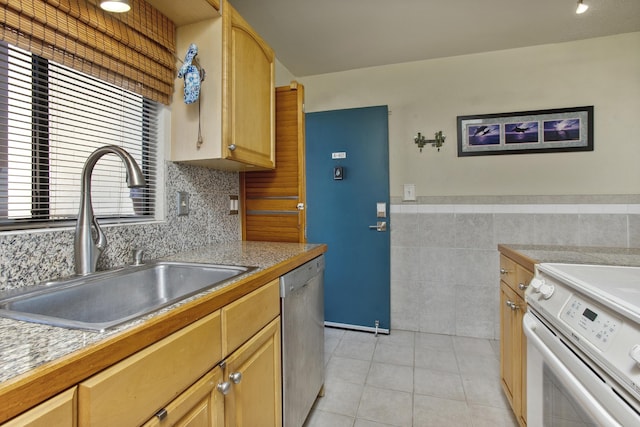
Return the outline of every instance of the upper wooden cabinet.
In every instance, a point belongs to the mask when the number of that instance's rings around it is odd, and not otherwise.
[[[275,162],[275,53],[226,0],[221,0],[221,15],[177,27],[177,48],[180,55],[184,55],[192,42],[198,46],[198,62],[207,73],[201,86],[200,101],[186,105],[183,99],[183,82],[177,80],[172,104],[171,149],[171,160],[226,170],[274,169]]]

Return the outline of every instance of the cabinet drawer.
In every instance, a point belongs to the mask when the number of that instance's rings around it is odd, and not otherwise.
[[[501,254],[500,257],[500,276],[501,280],[505,282],[508,286],[514,289],[516,284],[516,263],[509,258]]]
[[[76,426],[76,389],[75,387],[53,397],[19,416],[3,424],[2,427],[40,427],[67,426],[69,427]]]
[[[504,255],[500,255],[500,278],[505,283],[522,298],[524,299],[524,291],[529,284],[534,274]]]
[[[78,390],[78,408],[79,426],[89,426],[138,425],[151,418],[154,414],[208,371],[221,359],[221,325],[220,312],[217,311],[120,362],[80,384]]]
[[[279,280],[277,279],[260,288],[232,303],[226,306],[222,310],[222,333],[223,357],[227,356],[260,330],[280,313],[280,303]]]

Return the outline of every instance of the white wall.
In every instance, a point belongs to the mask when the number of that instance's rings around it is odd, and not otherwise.
[[[417,196],[489,195],[640,194],[640,32],[565,43],[400,64],[306,77],[298,79],[305,87],[307,112],[387,104],[389,109],[391,196],[402,196],[402,183],[416,183]],[[495,113],[580,106],[595,105],[595,152],[486,156],[457,158],[456,116],[461,115]],[[421,154],[412,139],[418,131],[429,136],[441,129],[448,137],[439,154],[433,147],[425,147]]]
[[[401,64],[300,78],[305,87],[307,112],[381,105],[389,105],[391,212],[391,328],[487,338],[499,338],[499,284],[497,243],[640,247],[640,220],[638,198],[640,191],[640,32],[596,39]],[[595,105],[595,152],[457,157],[456,116],[581,106]],[[412,138],[419,131],[428,136],[442,129],[448,138],[440,152],[429,146],[420,153]],[[418,203],[401,203],[402,183],[416,183]]]

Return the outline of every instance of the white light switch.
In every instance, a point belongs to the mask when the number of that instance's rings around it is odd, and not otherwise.
[[[415,184],[404,184],[403,201],[415,201],[416,199],[416,195]]]

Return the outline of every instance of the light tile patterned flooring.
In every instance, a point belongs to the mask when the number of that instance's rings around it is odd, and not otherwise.
[[[317,399],[304,427],[450,427],[463,426],[468,427],[501,426],[516,427],[517,423],[502,392],[499,377],[499,342],[490,340],[394,330],[388,335],[375,336],[371,333],[325,328],[325,396]]]

